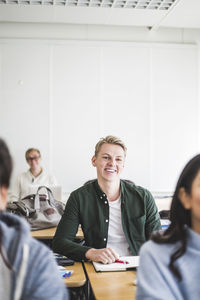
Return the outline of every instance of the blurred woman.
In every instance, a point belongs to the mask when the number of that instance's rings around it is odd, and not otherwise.
[[[35,148],[31,148],[26,151],[25,156],[27,162],[30,168],[25,172],[18,176],[15,183],[13,188],[12,189],[10,198],[11,202],[20,200],[29,194],[30,194],[30,189],[33,185],[37,186],[41,185],[50,186],[58,184],[54,176],[48,174],[41,166],[41,155],[39,150]]]
[[[200,272],[200,187],[200,155],[197,155],[189,161],[183,170],[179,179],[173,196],[170,213],[170,218],[171,224],[164,233],[158,232],[153,235],[151,240],[143,245],[140,252],[140,264],[137,275],[138,283],[137,295],[136,299],[165,299],[169,300],[190,299],[195,300],[200,299],[200,286],[199,282]]]

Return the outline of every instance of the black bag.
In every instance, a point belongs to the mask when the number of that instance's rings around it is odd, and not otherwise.
[[[64,211],[64,207],[65,205],[61,202],[54,199],[53,195],[51,190],[45,186],[40,186],[35,194],[29,195],[17,202],[12,203],[8,203],[7,207],[7,211],[14,213],[25,218],[29,222],[31,226],[31,230],[36,230],[48,228],[52,227],[57,226],[59,222]],[[42,189],[46,189],[48,196],[38,193]]]
[[[18,216],[27,217],[32,214],[35,213],[35,209],[28,208],[23,202],[19,201],[17,202],[9,203],[7,204],[7,208],[6,210],[11,213],[18,215]],[[34,196],[33,194],[32,196]]]
[[[61,266],[67,266],[74,265],[74,260],[71,259],[65,256],[61,255],[57,253],[53,253],[54,257],[55,258],[58,265]]]

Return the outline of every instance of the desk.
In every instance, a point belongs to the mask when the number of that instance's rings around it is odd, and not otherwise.
[[[136,271],[131,270],[127,271],[117,272],[96,272],[93,267],[92,263],[88,262],[84,263],[88,277],[91,286],[96,300],[125,300],[123,299],[130,300],[134,300],[136,296],[136,287],[133,283],[133,281],[136,277]]]
[[[53,239],[54,235],[55,235],[56,227],[52,227],[52,228],[43,229],[34,231],[31,231],[31,233],[32,237],[33,237],[40,240],[47,240],[45,239],[49,240]],[[84,237],[83,234],[81,227],[80,226],[76,235],[76,238],[78,238],[82,239]]]
[[[72,270],[74,271],[72,275],[70,277],[66,278],[63,279],[68,288],[77,287],[81,287],[86,283],[86,279],[82,264],[81,262],[75,262],[74,265],[65,267],[68,270]]]

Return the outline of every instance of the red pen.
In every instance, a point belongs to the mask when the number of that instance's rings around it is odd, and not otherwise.
[[[116,259],[115,262],[118,263],[129,264],[129,262],[128,261],[124,261],[119,259]]]

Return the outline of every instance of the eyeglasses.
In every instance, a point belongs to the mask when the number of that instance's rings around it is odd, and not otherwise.
[[[34,161],[32,160],[39,161],[37,160],[41,157],[39,156],[36,156],[32,157],[27,157],[27,161],[29,162]]]

